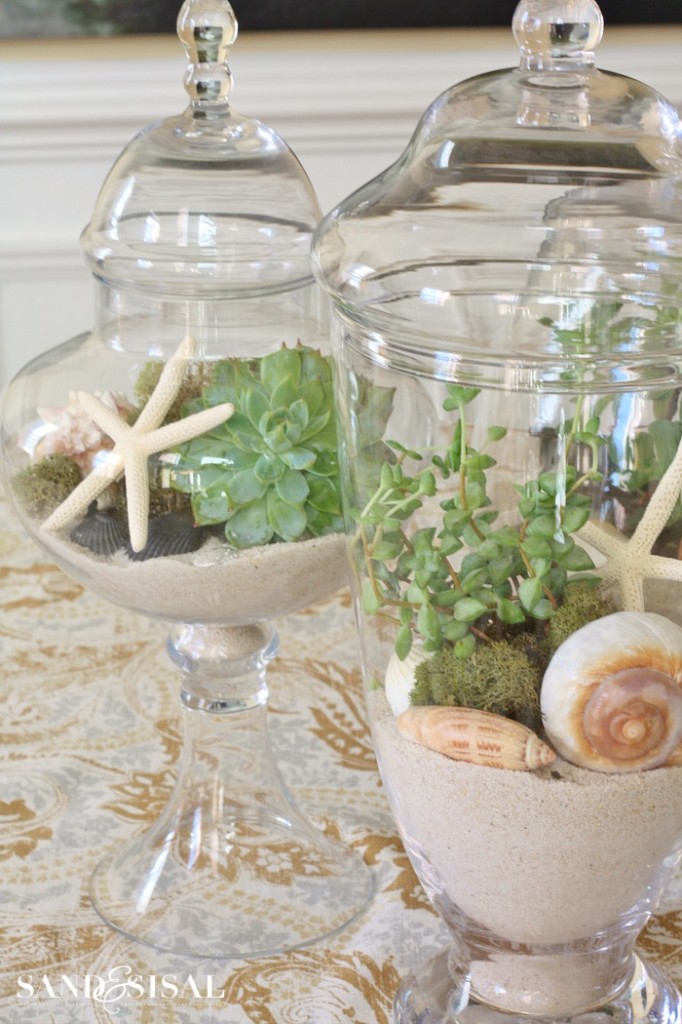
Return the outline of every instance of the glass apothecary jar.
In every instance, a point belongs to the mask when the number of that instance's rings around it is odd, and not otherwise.
[[[238,31],[228,0],[186,0],[178,16],[178,35],[187,52],[187,110],[144,129],[122,152],[104,183],[81,244],[97,284],[97,326],[31,362],[8,386],[2,408],[3,476],[26,530],[64,569],[105,599],[169,622],[168,654],[182,672],[181,708],[186,742],[175,791],[157,824],[125,850],[115,851],[95,870],[91,898],[102,917],[123,933],[159,949],[199,957],[251,956],[304,946],[342,927],[364,907],[371,889],[367,867],[350,848],[327,839],[294,804],[279,775],[268,740],[266,667],[278,649],[273,619],[330,595],[347,581],[326,298],[312,277],[309,246],[321,214],[311,183],[290,148],[273,129],[232,109],[228,55]]]
[[[676,1021],[681,1005],[676,989],[634,954],[634,944],[680,858],[682,835],[682,421],[682,189],[682,135],[676,109],[645,85],[594,67],[603,19],[593,0],[521,0],[512,25],[521,53],[519,67],[469,80],[446,92],[427,110],[401,159],[326,216],[315,239],[315,273],[333,298],[349,552],[368,700],[380,770],[407,851],[425,889],[452,932],[451,946],[405,980],[396,998],[397,1024],[446,1024],[515,1018]]]

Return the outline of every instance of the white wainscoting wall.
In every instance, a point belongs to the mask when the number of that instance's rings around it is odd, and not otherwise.
[[[109,40],[0,42],[0,387],[30,358],[93,325],[93,282],[81,259],[78,240],[109,167],[125,144],[146,124],[184,109],[186,98],[182,85],[185,55],[171,36]],[[447,87],[477,73],[514,64],[518,57],[510,31],[446,31],[253,35],[239,39],[230,62],[235,79],[232,97],[236,110],[268,122],[285,137],[306,167],[325,211],[400,155],[426,105]],[[599,51],[599,66],[642,79],[682,107],[682,25],[663,28],[615,29],[608,33]]]

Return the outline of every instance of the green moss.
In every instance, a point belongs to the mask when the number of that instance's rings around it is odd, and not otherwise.
[[[470,657],[462,659],[456,657],[453,646],[448,644],[416,667],[414,687],[410,695],[411,704],[455,706],[476,708],[518,720],[537,731],[541,728],[539,693],[544,672],[554,652],[561,643],[582,626],[615,610],[614,606],[593,583],[585,580],[567,584],[560,605],[542,629],[522,629],[507,638],[488,643],[479,641]]]
[[[158,487],[150,485],[150,502],[149,511],[150,517],[154,517],[162,515],[169,512],[191,512],[191,496],[167,487]]]
[[[52,454],[19,472],[13,479],[13,486],[17,499],[30,515],[39,516],[47,516],[63,502],[81,481],[81,471],[75,462],[62,454]]]
[[[415,685],[410,695],[411,704],[434,704],[475,708],[526,721],[535,721],[539,714],[539,687],[543,673],[526,653],[513,643],[505,640],[479,644],[470,658],[460,659],[456,657],[452,646],[447,645],[416,667]]]
[[[615,605],[590,581],[576,581],[567,585],[564,591],[561,605],[557,608],[549,623],[547,637],[550,657],[569,636],[588,623],[616,611]]]
[[[199,397],[209,375],[207,363],[192,363],[188,368],[183,382],[165,418],[163,423],[176,421],[181,418],[183,405],[188,401]],[[148,361],[142,368],[135,382],[133,390],[137,402],[141,408],[146,404],[159,381],[165,363],[158,361]]]
[[[171,512],[191,512],[191,499],[189,495],[167,487],[163,487],[150,480],[149,493],[149,517],[153,518]],[[117,487],[117,494],[108,508],[122,515],[127,515],[127,500],[124,482],[123,479]]]

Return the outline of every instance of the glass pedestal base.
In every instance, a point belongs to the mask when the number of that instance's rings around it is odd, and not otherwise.
[[[171,631],[167,650],[184,675],[181,703],[185,740],[174,791],[158,822],[129,846],[106,857],[95,870],[91,882],[91,902],[106,923],[129,938],[163,952],[204,959],[251,958],[307,946],[342,929],[364,909],[373,892],[370,871],[359,854],[318,830],[295,805],[279,773],[268,738],[265,668],[277,651],[277,635],[271,625],[266,623],[243,627],[178,626]]]
[[[602,1005],[588,1007],[571,1014],[538,1014],[503,1010],[479,999],[472,988],[470,975],[464,969],[460,971],[453,947],[448,947],[406,978],[396,996],[394,1006],[394,1024],[529,1024],[533,1021],[552,1024],[560,1021],[564,1024],[678,1024],[682,1018],[682,998],[676,987],[665,978],[657,968],[635,955],[633,959],[630,981]],[[568,963],[565,971],[571,971]]]
[[[176,955],[213,959],[251,957],[279,953],[311,944],[342,929],[364,909],[371,893],[370,873],[361,858],[349,848],[331,841],[290,817],[249,813],[248,809],[233,808],[229,821],[224,816],[220,828],[199,836],[196,819],[181,814],[164,822],[124,850],[101,861],[91,879],[91,900],[105,922],[131,939]]]

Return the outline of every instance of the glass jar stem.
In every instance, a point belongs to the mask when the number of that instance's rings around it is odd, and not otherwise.
[[[93,875],[92,896],[96,909],[108,923],[131,938],[167,952],[208,958],[251,957],[302,947],[340,929],[364,907],[372,889],[367,868],[355,852],[321,833],[296,806],[281,777],[268,738],[266,666],[278,649],[277,633],[270,623],[233,627],[182,624],[172,627],[168,641],[169,656],[182,672],[181,702],[184,742],[175,788],[158,822],[127,848],[103,860]]]

